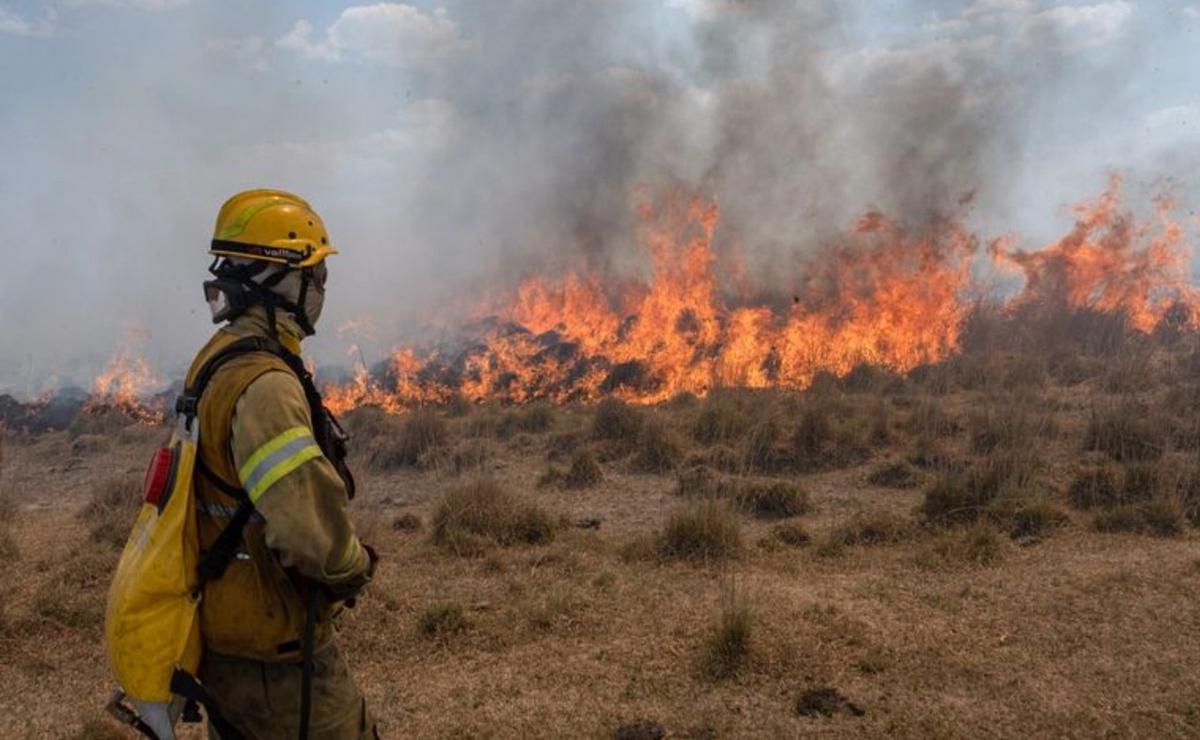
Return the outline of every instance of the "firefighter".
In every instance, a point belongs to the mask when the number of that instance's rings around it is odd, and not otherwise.
[[[220,209],[211,246],[213,279],[204,285],[214,322],[224,324],[198,354],[189,373],[189,387],[206,361],[240,340],[253,336],[262,340],[262,351],[246,351],[218,365],[197,404],[200,438],[195,490],[201,551],[212,548],[246,499],[253,505],[226,571],[205,584],[200,605],[200,628],[205,648],[198,675],[225,720],[247,738],[375,738],[378,730],[334,638],[331,620],[371,580],[377,559],[373,550],[359,542],[347,512],[354,481],[345,465],[345,436],[325,408],[299,356],[301,339],[314,333],[325,297],[326,258],[335,253],[322,222],[307,202],[290,193],[257,189],[232,196]],[[222,737],[210,717],[209,737]]]

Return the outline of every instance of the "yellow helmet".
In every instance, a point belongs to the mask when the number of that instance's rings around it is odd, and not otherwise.
[[[329,255],[339,253],[330,243],[324,224],[306,201],[292,193],[268,189],[257,189],[238,193],[225,202],[217,216],[210,254],[284,264],[297,268],[310,267],[320,263]]]

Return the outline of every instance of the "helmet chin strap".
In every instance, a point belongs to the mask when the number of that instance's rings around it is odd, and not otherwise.
[[[246,265],[237,265],[228,260],[216,259],[208,270],[219,280],[208,284],[228,293],[229,286],[221,286],[222,282],[235,282],[244,294],[237,299],[227,295],[228,302],[233,309],[221,319],[234,319],[252,305],[259,304],[264,306],[267,315],[269,331],[274,338],[278,339],[276,308],[281,309],[291,314],[299,327],[308,336],[314,335],[315,329],[305,307],[310,284],[313,280],[311,267],[300,268],[300,286],[298,303],[294,303],[271,290],[291,274],[291,270],[279,270],[259,282],[253,279],[269,266],[262,262]]]

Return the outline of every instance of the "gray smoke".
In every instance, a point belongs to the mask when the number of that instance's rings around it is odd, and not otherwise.
[[[370,316],[376,330],[363,349],[371,363],[397,340],[422,336],[421,327],[451,325],[486,292],[510,290],[526,274],[579,270],[644,277],[647,265],[636,244],[632,196],[675,188],[718,201],[723,211],[717,249],[738,251],[762,295],[787,297],[802,284],[803,260],[838,239],[866,209],[878,209],[913,227],[970,201],[971,219],[986,235],[1047,225],[1032,243],[1061,231],[1063,203],[1099,191],[1105,168],[1130,165],[1128,140],[1084,126],[1107,120],[1109,131],[1126,131],[1120,81],[1150,66],[1140,45],[1120,40],[1151,32],[1133,22],[1130,2],[1096,0],[1087,8],[1024,0],[861,2],[758,0],[454,0],[444,10],[456,33],[444,54],[431,45],[397,68],[339,52],[349,36],[332,36],[324,48],[322,19],[299,41],[277,42],[297,19],[287,11],[254,5],[239,27],[271,29],[261,37],[196,46],[196,27],[229,34],[217,5],[194,3],[120,53],[103,33],[79,34],[70,42],[88,86],[64,112],[50,106],[0,121],[0,135],[13,149],[0,180],[0,219],[7,243],[37,245],[14,253],[0,291],[0,391],[35,385],[53,372],[82,381],[98,370],[128,321],[148,329],[150,361],[169,379],[210,331],[200,290],[211,221],[221,201],[239,188],[271,186],[295,190],[315,205],[344,252],[331,263],[328,303],[312,347],[320,363],[344,362],[348,338],[334,331],[345,319]],[[17,57],[0,43],[0,83],[55,85],[58,81],[21,82]],[[1132,162],[1150,169],[1175,160],[1166,144]]]

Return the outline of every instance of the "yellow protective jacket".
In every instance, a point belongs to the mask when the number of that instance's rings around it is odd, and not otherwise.
[[[226,361],[213,376],[199,403],[200,461],[226,484],[246,490],[257,511],[244,530],[243,545],[223,575],[205,586],[200,608],[200,623],[205,649],[224,655],[267,661],[296,660],[300,654],[308,591],[314,581],[343,596],[356,592],[370,579],[371,559],[356,537],[347,512],[348,494],[345,484],[316,442],[311,411],[300,381],[283,360],[267,352],[251,352]],[[237,510],[238,499],[226,494],[203,473],[195,476],[200,550],[209,548]],[[268,323],[262,308],[254,308],[218,331],[197,356],[188,375],[189,387],[205,361],[238,339],[248,336],[268,337]],[[298,353],[300,331],[282,312],[277,327],[281,344]],[[315,639],[319,647],[331,638],[330,618],[334,605],[322,598]]]

